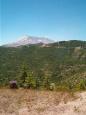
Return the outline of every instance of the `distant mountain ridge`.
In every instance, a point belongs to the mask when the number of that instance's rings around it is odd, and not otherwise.
[[[25,35],[26,36],[21,37],[20,40],[17,41],[9,44],[6,44],[3,46],[8,47],[15,47],[27,45],[34,44],[42,43],[45,44],[53,43],[54,41],[47,38],[41,37],[37,37]]]
[[[54,47],[63,48],[73,48],[77,47],[86,48],[86,41],[74,40],[70,40],[68,41],[61,41],[50,44],[50,46]]]

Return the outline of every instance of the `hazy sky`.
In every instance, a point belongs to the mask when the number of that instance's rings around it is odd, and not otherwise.
[[[0,42],[1,42],[0,44],[2,44],[10,42],[18,40],[16,39],[24,35],[40,36],[45,37],[52,38],[52,39],[57,41],[60,40],[67,40],[71,39],[86,40],[86,0],[0,0]]]

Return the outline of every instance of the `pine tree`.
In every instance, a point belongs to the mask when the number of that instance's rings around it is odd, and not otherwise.
[[[25,66],[23,69],[23,72],[20,79],[20,86],[23,86],[27,77],[27,73],[25,69]]]
[[[22,83],[26,83],[25,82],[27,76],[27,72],[25,71],[24,71],[21,77]]]

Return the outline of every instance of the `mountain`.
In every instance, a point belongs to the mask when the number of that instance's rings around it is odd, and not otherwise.
[[[45,82],[44,80],[48,79],[51,84],[52,83],[55,83],[56,87],[62,86],[60,87],[78,88],[81,83],[82,80],[86,80],[86,41],[77,41],[74,40],[70,41],[63,41],[46,45],[42,47],[39,45],[34,45],[18,47],[15,48],[11,47],[0,47],[0,85],[5,85],[9,83],[9,79],[10,80],[14,79],[19,80],[23,72],[23,68],[25,67],[28,75],[28,77],[30,72],[33,72],[33,78],[34,80],[39,79],[42,86]],[[84,87],[83,85],[82,87]],[[34,82],[35,84],[35,81]]]
[[[27,45],[34,44],[42,43],[45,44],[53,43],[54,41],[47,38],[42,37],[38,37],[28,36],[24,36],[20,38],[21,39],[13,43],[4,45],[6,47],[15,47]]]

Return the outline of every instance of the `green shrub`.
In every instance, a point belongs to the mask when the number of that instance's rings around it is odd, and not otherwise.
[[[80,84],[80,88],[81,90],[85,90],[86,88],[86,80],[81,80]]]
[[[50,86],[50,90],[55,90],[55,83],[51,83]]]

